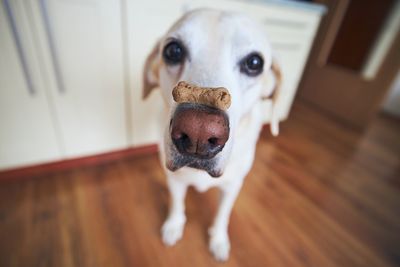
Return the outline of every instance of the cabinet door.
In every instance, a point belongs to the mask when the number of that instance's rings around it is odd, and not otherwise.
[[[37,72],[38,68],[34,53],[30,53],[32,46],[31,39],[24,34],[27,30],[24,26],[24,10],[13,1],[3,1],[0,7],[0,126],[0,168],[5,169],[30,164],[34,164],[46,161],[59,159],[61,154],[52,120],[53,114],[49,106],[42,81]]]
[[[126,113],[123,62],[123,43],[121,10],[120,1],[112,0],[40,0],[35,2],[32,7],[34,19],[38,26],[38,39],[45,51],[43,61],[50,78],[50,91],[55,108],[64,150],[67,157],[74,157],[110,151],[127,147]]]

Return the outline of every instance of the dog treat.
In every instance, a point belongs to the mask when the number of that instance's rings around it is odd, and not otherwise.
[[[227,89],[223,87],[210,88],[206,87],[199,87],[182,81],[177,84],[173,90],[172,94],[174,99],[178,103],[195,103],[202,104],[213,107],[223,110],[227,110],[231,104],[231,97]]]

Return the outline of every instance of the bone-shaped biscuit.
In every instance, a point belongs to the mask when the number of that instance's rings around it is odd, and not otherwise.
[[[188,83],[184,81],[180,81],[174,88],[172,92],[173,98],[178,103],[195,103],[202,104],[223,110],[227,110],[231,104],[231,97],[227,89],[223,87],[209,88],[211,87],[199,87]]]

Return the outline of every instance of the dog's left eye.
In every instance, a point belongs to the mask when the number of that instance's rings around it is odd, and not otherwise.
[[[257,53],[251,53],[243,59],[240,63],[240,71],[245,74],[249,76],[256,76],[263,72],[264,59]]]
[[[164,47],[163,52],[163,57],[166,63],[170,65],[175,65],[183,62],[183,61],[185,57],[185,52],[184,48],[179,42],[174,40],[169,43]]]

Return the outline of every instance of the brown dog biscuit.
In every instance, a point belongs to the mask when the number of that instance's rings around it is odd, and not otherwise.
[[[202,87],[195,86],[183,81],[182,81],[177,84],[173,90],[172,94],[174,99],[178,103],[195,103],[202,104],[213,107],[223,110],[227,110],[231,104],[231,97],[227,89],[223,87],[212,88]]]

